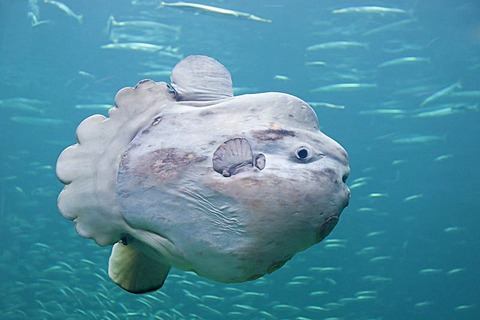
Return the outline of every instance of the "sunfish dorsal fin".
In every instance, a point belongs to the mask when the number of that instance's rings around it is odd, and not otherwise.
[[[181,101],[211,101],[233,97],[233,90],[231,76],[228,70],[220,63],[214,59],[207,56],[199,55],[191,55],[180,61],[173,69],[171,75],[171,84],[177,94],[176,100]]]

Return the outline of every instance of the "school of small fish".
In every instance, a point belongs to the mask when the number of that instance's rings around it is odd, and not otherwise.
[[[463,216],[478,215],[478,196],[463,196],[455,189],[446,193],[449,184],[459,187],[464,176],[479,176],[475,167],[480,145],[472,140],[467,148],[453,148],[464,134],[450,128],[477,121],[476,127],[465,126],[465,131],[478,142],[480,113],[480,41],[477,34],[451,60],[440,52],[449,46],[442,31],[426,28],[426,6],[381,1],[345,2],[328,1],[302,9],[303,4],[291,1],[268,4],[225,1],[180,2],[149,0],[123,1],[128,10],[112,8],[101,12],[72,0],[25,0],[24,11],[12,14],[36,36],[58,32],[87,33],[96,40],[86,49],[78,47],[84,57],[64,72],[50,74],[53,84],[39,76],[46,88],[40,95],[29,94],[33,84],[20,76],[36,72],[34,64],[17,67],[7,59],[0,63],[2,84],[16,90],[0,90],[0,236],[4,244],[0,253],[0,306],[2,319],[292,319],[300,320],[381,319],[395,318],[414,319],[446,318],[475,319],[480,315],[478,255],[480,223],[467,223]],[[74,142],[70,138],[77,122],[93,112],[106,114],[113,105],[113,94],[120,88],[146,78],[168,82],[172,66],[186,55],[207,53],[225,64],[236,78],[234,92],[285,91],[301,97],[318,112],[320,125],[328,127],[346,146],[350,154],[353,175],[348,179],[353,200],[344,214],[343,224],[319,245],[299,255],[276,273],[246,284],[221,284],[199,278],[192,274],[173,271],[162,291],[136,296],[125,293],[109,281],[105,266],[110,250],[80,239],[56,211],[56,196],[61,188],[54,175],[54,165],[58,152]],[[269,46],[262,61],[273,62],[246,68],[241,56],[248,56],[249,48],[235,44],[243,42]],[[288,42],[269,38],[277,28],[287,35]],[[105,69],[88,67],[92,59],[104,65]],[[291,59],[275,60],[285,50]],[[473,209],[456,213],[456,205]],[[469,5],[452,8],[458,14]],[[242,87],[243,83],[254,83],[255,87]],[[305,16],[292,14],[299,9]],[[54,72],[41,68],[38,73]],[[472,251],[468,258],[460,253]],[[295,32],[301,25],[303,33]]]

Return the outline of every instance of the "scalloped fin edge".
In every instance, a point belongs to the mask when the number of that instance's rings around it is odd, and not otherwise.
[[[57,178],[66,185],[58,197],[58,207],[63,216],[75,222],[77,232],[83,237],[94,239],[100,246],[109,245],[118,241],[130,228],[123,218],[117,199],[116,188],[116,177],[121,156],[137,133],[158,115],[168,102],[175,102],[173,94],[166,83],[143,80],[133,88],[129,87],[121,89],[116,95],[115,100],[116,107],[110,109],[108,118],[101,115],[94,115],[81,122],[76,131],[76,135],[78,143],[67,148],[61,153],[57,161],[56,170]]]

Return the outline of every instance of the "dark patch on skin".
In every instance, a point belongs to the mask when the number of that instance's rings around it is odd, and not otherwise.
[[[124,234],[120,240],[121,243],[126,246],[127,245],[131,242],[133,238],[132,239],[131,235],[127,234],[125,236]]]
[[[280,261],[275,262],[268,267],[267,272],[269,274],[277,270],[283,266],[287,261],[291,259],[292,258],[287,258],[286,260]]]
[[[155,151],[150,155],[153,159],[151,168],[154,174],[163,180],[169,180],[177,178],[183,171],[183,169],[193,163],[198,163],[206,160],[208,157],[198,157],[194,152],[184,153],[178,149],[174,148],[168,148],[166,149],[160,149]]]
[[[200,114],[200,116],[208,116],[214,114],[212,111],[202,111]]]
[[[152,123],[152,126],[156,126],[157,125],[161,122],[163,118],[162,116],[157,116],[159,117],[156,117]]]
[[[150,128],[157,125],[161,122],[163,117],[161,116],[157,116],[153,121],[149,127],[141,131],[141,134],[144,135],[149,133],[150,132]]]
[[[265,141],[273,141],[277,140],[282,139],[287,136],[294,137],[295,137],[295,131],[286,130],[282,129],[270,129],[266,130],[262,130],[254,131],[253,133],[253,137],[258,140]]]
[[[263,276],[263,274],[255,274],[251,276],[246,280],[248,281],[252,281],[257,279]]]
[[[319,182],[327,180],[334,184],[337,184],[339,178],[335,170],[327,167],[320,170],[312,170],[312,177],[316,179],[315,180]]]
[[[348,165],[348,155],[345,150],[339,148],[335,148],[334,153],[326,151],[324,151],[324,156],[328,157],[335,160],[344,165]]]
[[[321,171],[322,175],[329,177],[331,181],[336,183],[337,181],[337,174],[335,170],[331,168],[325,168],[325,169]]]
[[[145,79],[141,80],[135,85],[134,89],[135,89],[140,85],[147,82],[151,81],[153,81],[148,79]]]
[[[335,160],[342,164],[343,164],[347,166],[348,164],[348,155],[347,153],[340,145],[332,146],[328,140],[322,139],[318,139],[314,137],[308,137],[313,140],[311,140],[313,145],[317,146],[324,156]]]
[[[316,235],[316,241],[317,243],[321,241],[329,235],[334,228],[338,222],[339,220],[338,216],[335,215],[326,220],[320,227]]]

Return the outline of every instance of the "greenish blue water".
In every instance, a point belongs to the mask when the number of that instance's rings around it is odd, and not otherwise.
[[[52,3],[0,0],[0,241],[0,311],[2,319],[420,319],[480,319],[480,185],[478,160],[480,156],[480,5],[477,0],[417,1],[279,1],[201,1],[205,4],[245,12],[273,21],[269,23],[170,7],[157,8],[157,1],[144,0],[128,1],[63,1],[77,15],[83,14],[82,23]],[[72,223],[59,214],[55,200],[62,187],[54,172],[56,158],[65,147],[75,143],[74,129],[88,115],[108,112],[91,104],[112,104],[116,91],[146,78],[168,82],[168,72],[184,55],[206,54],[220,61],[230,70],[237,93],[279,91],[293,94],[314,105],[322,130],[343,145],[350,155],[352,198],[339,223],[327,240],[297,255],[281,269],[258,280],[242,284],[218,284],[188,273],[173,270],[160,292],[137,296],[124,292],[107,278],[106,271],[110,248],[102,248],[76,234]],[[165,47],[154,52],[100,48],[114,42],[145,42]],[[107,21],[112,14],[116,21],[154,21],[171,27],[114,25],[107,33]],[[339,12],[334,10],[365,5],[399,9],[403,12]],[[360,89],[335,85],[360,83]]]

